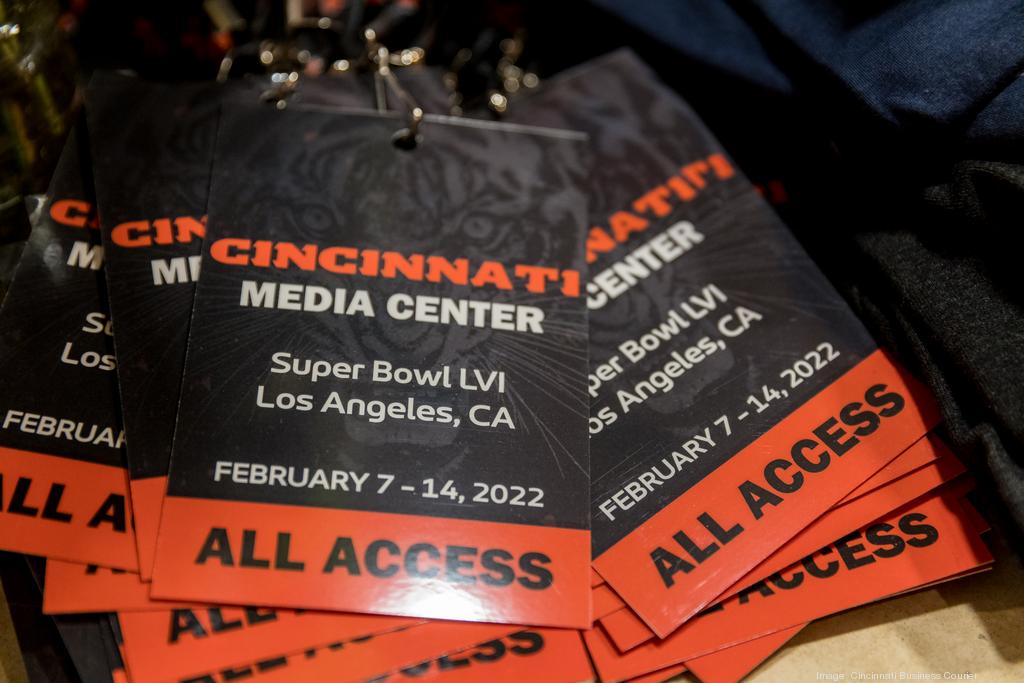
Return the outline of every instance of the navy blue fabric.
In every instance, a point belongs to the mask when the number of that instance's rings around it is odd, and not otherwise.
[[[884,344],[893,348],[935,391],[943,411],[946,435],[977,476],[984,491],[995,493],[1018,532],[1024,531],[1024,288],[1017,245],[1024,207],[1024,3],[1018,0],[591,0],[646,33],[661,50],[679,56],[678,70],[658,52],[657,68],[690,101],[749,175],[782,177],[790,202],[780,207],[782,215]],[[726,107],[714,106],[727,92]],[[633,42],[640,52],[651,46]]]
[[[804,68],[790,60],[778,59],[778,43],[792,47],[813,64],[850,89],[874,113],[894,124],[912,125],[924,120],[953,125],[973,118],[980,108],[1019,76],[1024,66],[1024,3],[1011,0],[916,0],[909,2],[810,0],[686,0],[593,0],[598,5],[620,16],[683,54],[709,62],[739,79],[752,80],[779,92],[793,91],[792,79],[800,81]]]
[[[991,100],[972,122],[968,128],[966,136],[972,150],[989,158],[1009,161],[1014,159],[1019,160],[1024,158],[1024,93],[1024,77],[1017,77],[1008,87]]]
[[[749,81],[774,92],[792,94],[793,87],[788,74],[776,65],[765,51],[757,34],[728,3],[721,0],[689,0],[685,1],[659,0],[643,0],[639,2],[624,0],[594,0],[596,4],[618,15],[632,25],[691,59],[705,63],[744,81]]]
[[[876,114],[895,126],[912,127],[927,122],[936,125],[956,125],[971,121],[977,112],[1018,76],[1024,63],[1024,4],[1006,0],[916,0],[908,2],[833,2],[826,0],[761,0],[751,3],[764,19],[765,32],[776,31],[779,37],[844,84]]]
[[[779,93],[792,94],[825,109],[841,103],[845,120],[850,114],[849,108],[854,101],[864,113],[900,129],[902,134],[924,134],[944,126],[967,130],[975,117],[1023,72],[1024,60],[1024,3],[1010,0],[918,0],[899,2],[860,0],[685,0],[593,0],[595,4],[617,15],[683,55],[714,66],[742,81],[747,80]]]

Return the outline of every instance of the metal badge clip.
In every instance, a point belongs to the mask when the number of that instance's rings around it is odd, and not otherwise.
[[[378,42],[376,32],[371,27],[364,30],[364,36],[370,60],[375,66],[374,75],[377,107],[379,111],[387,111],[387,92],[392,92],[405,106],[407,114],[406,127],[396,132],[393,138],[394,144],[401,149],[413,149],[421,139],[419,131],[425,113],[411,95],[400,84],[391,66],[391,57],[387,48]]]

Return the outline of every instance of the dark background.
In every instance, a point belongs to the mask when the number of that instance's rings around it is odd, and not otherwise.
[[[979,502],[1020,552],[1019,530],[1024,524],[1024,309],[1016,245],[1024,201],[1024,7],[1012,0],[644,0],[498,2],[464,0],[424,4],[424,14],[384,39],[394,49],[417,43],[427,48],[427,62],[443,72],[451,68],[463,48],[472,48],[472,59],[459,70],[460,107],[474,115],[495,116],[486,99],[503,84],[497,74],[502,39],[520,36],[524,46],[516,64],[542,78],[621,45],[629,45],[684,97],[769,200],[880,341],[894,349],[939,394],[949,441],[979,479]],[[29,26],[42,47],[37,57],[58,111],[71,110],[75,85],[96,67],[127,68],[152,79],[213,79],[229,46],[239,46],[233,77],[266,70],[258,60],[260,39],[284,36],[281,2],[234,2],[246,25],[217,28],[198,0],[134,3],[121,0],[3,1],[9,15],[32,8],[21,39],[28,46]],[[4,127],[0,147],[0,292],[17,256],[18,242],[28,232],[18,196],[44,190],[69,118],[41,116],[17,79],[7,77],[13,63],[5,41],[0,52],[0,100],[27,103],[30,139],[40,143],[34,160],[28,164]],[[305,29],[293,41],[330,60],[358,54],[358,32],[342,27],[339,37]],[[380,11],[374,4],[354,3],[364,18]],[[287,50],[271,65],[291,69]],[[342,4],[324,2],[310,14]]]

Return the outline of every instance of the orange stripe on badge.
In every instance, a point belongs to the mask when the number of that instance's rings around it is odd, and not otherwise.
[[[529,681],[533,683],[580,683],[593,680],[594,674],[579,631],[566,629],[540,629],[520,629],[502,637],[481,642],[468,649],[455,652],[409,667],[404,667],[384,676],[374,679],[374,683],[409,681],[426,681],[440,683],[474,683],[480,681]]]
[[[268,670],[257,677],[260,683],[292,683],[296,681],[330,681],[334,683],[362,683],[407,667],[420,665],[452,653],[463,651],[486,641],[504,638],[521,629],[505,625],[483,624],[436,621],[403,630],[332,645],[288,657],[286,665]]]
[[[818,549],[951,481],[965,472],[963,464],[947,451],[947,455],[934,462],[904,476],[888,485],[833,509],[817,521],[788,542],[716,599],[716,603],[738,593],[744,588],[782,570]]]
[[[123,655],[129,676],[134,683],[164,683],[269,657],[288,654],[363,635],[387,632],[417,624],[416,620],[360,615],[317,613],[251,607],[229,608],[218,608],[173,610],[169,611],[120,613],[118,619],[123,640]]]
[[[914,444],[906,453],[921,450],[946,455],[888,484],[832,509],[781,547],[714,600],[717,603],[737,594],[752,584],[788,567],[802,558],[906,504],[956,478],[964,472],[963,466],[936,437],[930,436]],[[630,649],[654,637],[654,633],[628,609],[624,614],[600,618],[602,625],[619,649]]]
[[[774,633],[697,658],[686,661],[686,667],[703,683],[737,683],[781,648],[808,624],[802,624]]]
[[[152,577],[152,568],[154,563],[162,505],[166,492],[167,476],[131,480],[129,484],[131,493],[140,574],[143,581],[150,581]]]
[[[894,460],[880,470],[842,499],[837,505],[848,503],[938,459],[945,449],[938,437],[926,435],[909,447]],[[936,444],[929,444],[928,439],[934,439]]]
[[[678,665],[647,674],[629,679],[628,683],[662,683],[679,675],[687,670],[685,665]]]
[[[600,625],[609,638],[619,650],[625,652],[651,640],[655,637],[653,633],[641,619],[630,608],[626,608],[607,615],[600,620]]]
[[[803,630],[806,624],[801,625],[730,647],[687,661],[685,666],[679,665],[630,679],[630,683],[661,683],[677,676],[687,670],[699,679],[701,683],[735,683],[762,665],[766,659],[776,652]]]
[[[592,588],[592,596],[594,619],[598,620],[612,613],[625,608],[625,604],[622,601],[607,584],[602,584]]]
[[[593,660],[603,679],[618,680],[656,671],[727,647],[879,599],[944,580],[991,563],[991,555],[962,511],[954,488],[897,510],[855,535],[851,535],[735,597],[694,618],[663,640],[645,643],[622,654],[599,627],[584,634]]]
[[[925,389],[902,370],[883,352],[877,350],[593,561],[598,572],[660,637],[667,636],[778,548],[925,434],[938,420],[937,408]]]
[[[202,606],[170,601],[155,601],[149,597],[149,584],[143,582],[137,573],[51,559],[47,560],[43,596],[43,613],[50,614],[149,611]]]
[[[589,572],[590,539],[588,531],[398,514],[186,498],[168,496],[165,500],[152,592],[153,597],[234,604],[261,603],[300,608],[339,610],[445,619],[584,628],[591,626]]]
[[[137,570],[138,562],[128,509],[126,472],[122,468],[8,448],[0,446],[0,549],[116,568]]]

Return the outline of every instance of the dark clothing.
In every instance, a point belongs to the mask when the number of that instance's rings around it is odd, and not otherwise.
[[[882,343],[892,347],[933,387],[941,402],[950,439],[987,489],[998,493],[1019,530],[1024,528],[1024,284],[1015,247],[1024,209],[1024,4],[1007,0],[930,0],[843,2],[836,0],[649,1],[593,0],[658,41],[677,61],[662,60],[657,66],[704,115],[708,123],[752,176],[781,175],[789,203],[778,208],[826,271],[846,293]],[[712,104],[725,96],[732,114]]]

